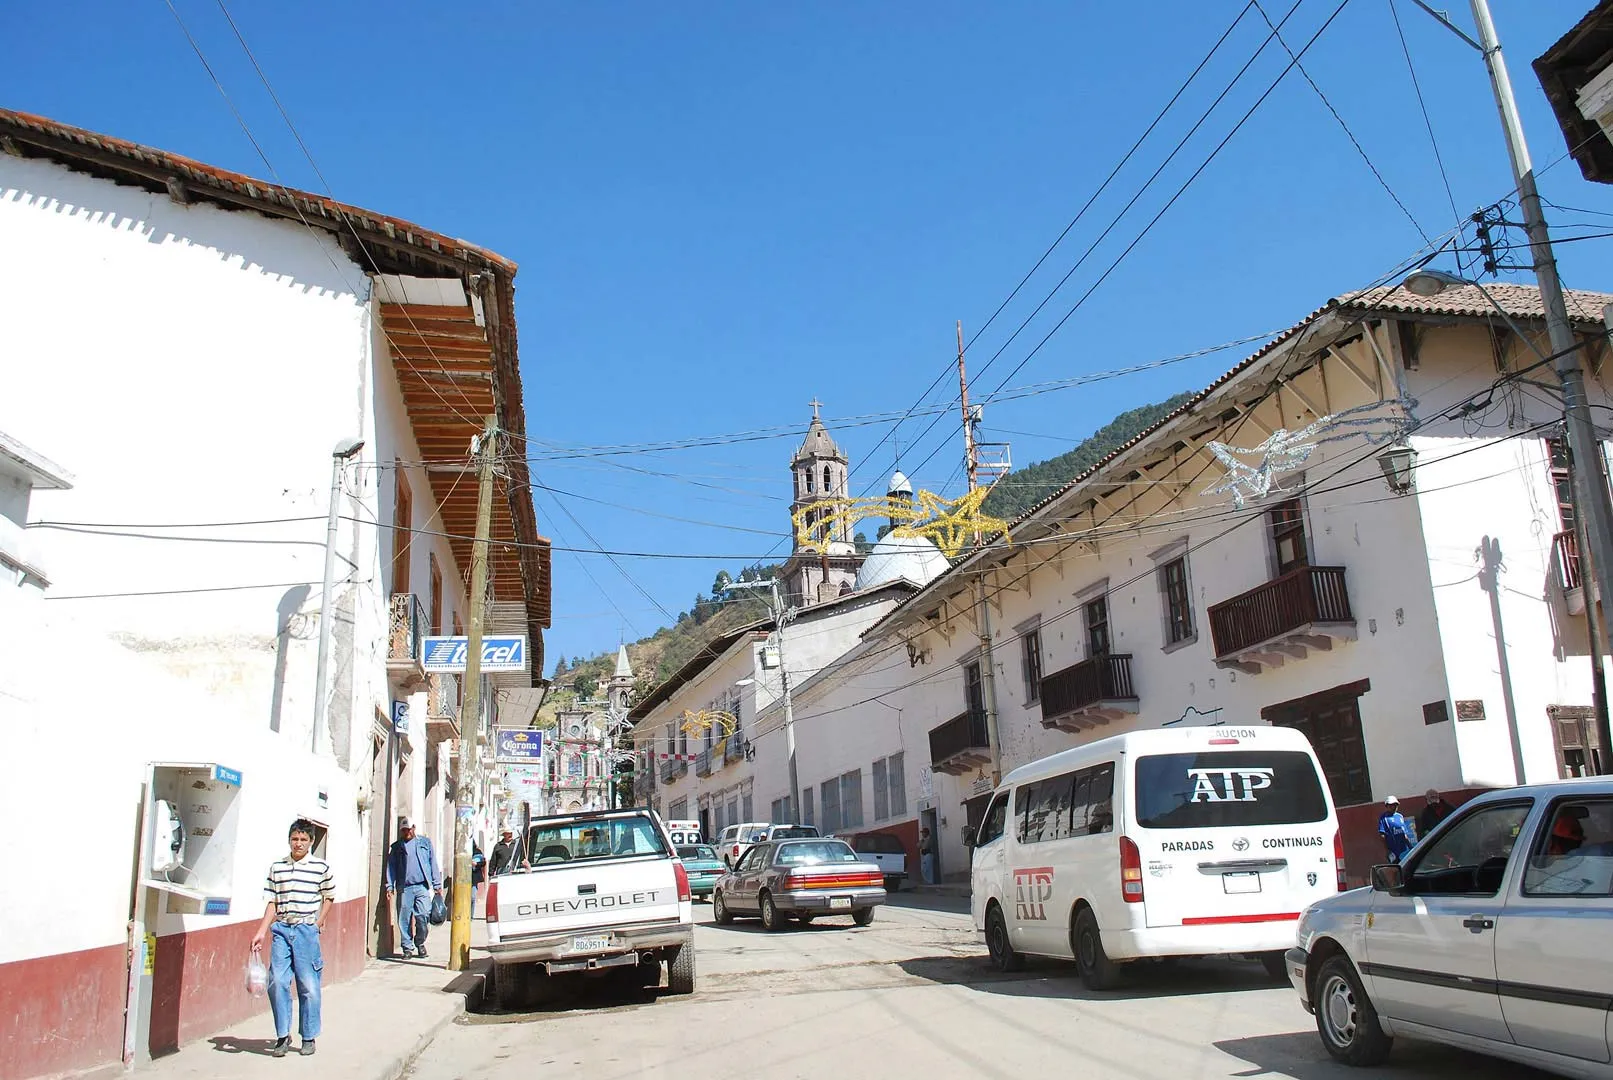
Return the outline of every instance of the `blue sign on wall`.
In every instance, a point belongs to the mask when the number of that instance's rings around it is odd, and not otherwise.
[[[481,673],[526,672],[528,667],[526,635],[502,635],[498,636],[484,636],[482,643]],[[422,664],[426,672],[447,673],[465,673],[468,656],[468,637],[464,635],[426,636],[423,641]]]
[[[212,768],[212,780],[239,787],[242,781],[241,773],[237,770],[220,765],[214,764]]]
[[[392,701],[392,717],[395,731],[400,734],[407,734],[409,730],[409,704],[406,700]]]
[[[543,749],[543,734],[542,730],[501,728],[495,730],[495,760],[499,762],[522,763],[536,762],[541,760]]]

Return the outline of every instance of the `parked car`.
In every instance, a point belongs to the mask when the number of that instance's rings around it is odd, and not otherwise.
[[[710,897],[726,868],[710,845],[695,844],[678,846],[677,852],[689,878],[691,895],[695,898]]]
[[[678,858],[657,815],[646,808],[573,814],[534,818],[527,833],[533,867],[496,877],[487,884],[486,906],[487,948],[493,962],[490,995],[505,1009],[517,1003],[529,976],[540,970],[552,974],[634,968],[646,981],[659,980],[661,963],[667,966],[671,993],[692,994],[695,982],[692,901],[688,873]]]
[[[1323,772],[1304,733],[1292,728],[1230,725],[1137,730],[1081,745],[1015,769],[1000,782],[977,828],[964,830],[972,852],[972,917],[994,964],[1006,972],[1020,968],[1027,953],[1074,960],[1089,989],[1108,989],[1118,981],[1126,963],[1142,958],[1237,954],[1260,958],[1274,977],[1281,977],[1299,915],[1308,903],[1336,893],[1342,885],[1342,842]]]
[[[721,924],[730,924],[737,915],[756,914],[767,931],[779,930],[792,915],[807,925],[820,915],[849,914],[859,927],[872,922],[875,908],[886,901],[882,870],[875,864],[862,860],[848,844],[839,840],[801,838],[758,842],[743,855],[738,865],[721,879],[713,896],[714,919]]]
[[[907,849],[898,837],[888,833],[876,832],[864,832],[839,837],[847,842],[864,861],[872,862],[879,866],[884,874],[884,885],[888,892],[899,891],[907,875],[906,863]]]
[[[1356,1066],[1382,1063],[1397,1035],[1437,1041],[1575,1077],[1613,1078],[1607,1019],[1613,992],[1613,798],[1613,778],[1593,777],[1489,792],[1461,806],[1398,864],[1374,867],[1371,886],[1312,903],[1299,920],[1296,946],[1286,954],[1288,974],[1306,1009],[1314,1013],[1322,1043],[1335,1059]]]
[[[771,824],[763,822],[750,822],[726,826],[721,832],[714,846],[720,858],[726,867],[734,866],[747,848],[759,839],[765,839]]]

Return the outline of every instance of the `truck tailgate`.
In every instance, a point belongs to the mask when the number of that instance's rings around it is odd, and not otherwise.
[[[614,926],[678,920],[681,914],[674,862],[661,856],[546,866],[527,873],[498,878],[497,913],[500,937],[504,940],[531,935],[546,935],[607,924]]]

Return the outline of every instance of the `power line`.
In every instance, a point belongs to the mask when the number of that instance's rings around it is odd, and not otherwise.
[[[1255,7],[1272,31],[1278,42],[1293,60],[1294,65],[1337,123],[1380,185],[1426,243],[1431,242],[1429,236],[1374,163],[1344,119],[1290,48],[1258,0],[1252,0]]]
[[[1421,113],[1446,194],[1454,222],[1462,223],[1462,215],[1457,209],[1451,184],[1442,156],[1406,37],[1399,17],[1396,0],[1388,0],[1388,4]],[[1456,255],[1459,269],[1463,274],[1467,273],[1459,251]]]

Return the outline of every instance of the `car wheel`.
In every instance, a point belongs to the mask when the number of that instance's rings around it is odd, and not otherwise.
[[[1099,991],[1111,989],[1118,983],[1121,975],[1120,966],[1108,958],[1101,941],[1100,931],[1095,917],[1090,909],[1083,909],[1077,917],[1072,932],[1074,951],[1079,973],[1088,989]]]
[[[855,924],[860,927],[865,927],[871,924],[874,918],[875,908],[870,907],[853,911],[853,919]]]
[[[1271,951],[1261,954],[1260,960],[1270,978],[1286,980],[1287,976],[1287,967],[1284,951]]]
[[[992,962],[1001,972],[1014,972],[1022,969],[1024,965],[1024,955],[1014,950],[1011,945],[1003,916],[999,907],[994,904],[988,909],[986,920],[986,939],[989,955]]]
[[[687,995],[693,993],[695,988],[695,970],[694,947],[692,942],[680,946],[668,966],[668,989],[672,995]]]
[[[760,896],[759,903],[761,924],[764,930],[775,931],[782,929],[784,921],[770,894],[764,891]]]
[[[491,971],[493,997],[498,1008],[502,1011],[515,1011],[521,1005],[522,975],[521,970],[511,965],[501,965],[495,964]]]
[[[734,916],[728,907],[723,895],[720,890],[713,894],[712,900],[714,921],[721,925],[728,925],[733,922]]]
[[[1394,1041],[1382,1029],[1375,1010],[1352,964],[1343,956],[1334,956],[1325,963],[1317,976],[1314,1000],[1318,1031],[1327,1050],[1337,1061],[1356,1066],[1369,1066],[1383,1063]]]

